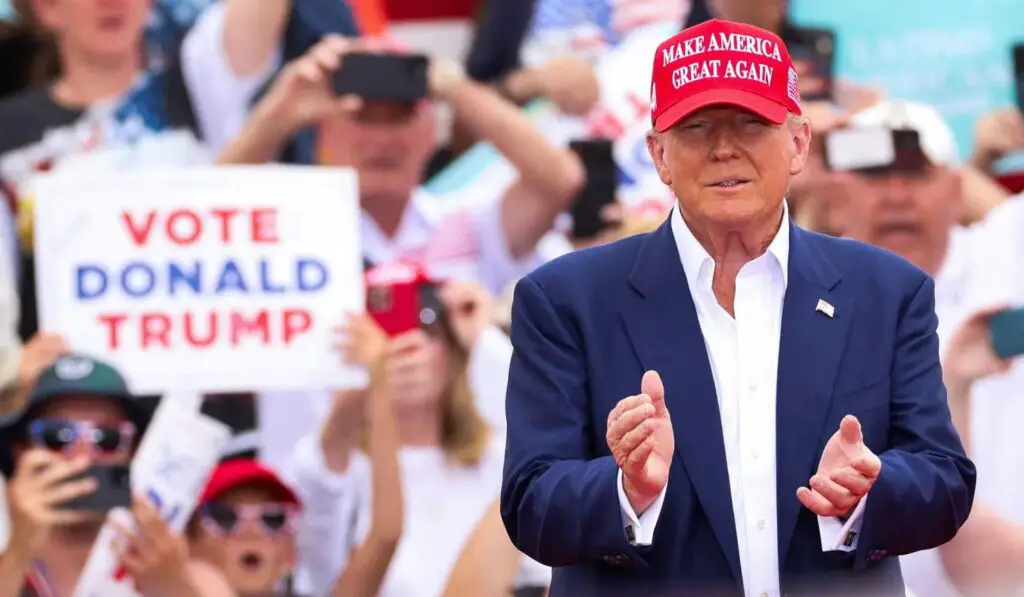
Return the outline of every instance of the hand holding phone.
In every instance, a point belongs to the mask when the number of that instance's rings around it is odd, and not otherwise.
[[[11,532],[8,548],[26,552],[21,555],[33,557],[44,547],[54,527],[82,522],[96,518],[94,513],[64,508],[71,501],[84,498],[96,490],[96,480],[80,477],[90,466],[87,458],[68,459],[61,455],[42,449],[29,449],[18,458],[13,476],[8,482],[8,506],[11,522]]]
[[[428,73],[429,61],[425,55],[409,55],[390,53],[361,53],[353,52],[346,55],[339,70],[334,74],[333,81],[334,93],[338,96],[355,95],[368,100],[406,102],[414,102],[428,96]]]
[[[366,272],[365,277],[367,292],[367,312],[389,336],[396,336],[418,328],[428,328],[442,324],[446,317],[444,304],[439,295],[439,287],[437,283],[429,279],[423,271],[412,265],[399,262],[379,265]]]

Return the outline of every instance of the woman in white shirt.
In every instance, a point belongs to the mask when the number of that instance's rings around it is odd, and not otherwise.
[[[471,394],[467,364],[490,327],[486,293],[475,285],[450,284],[440,290],[446,313],[435,323],[390,339],[387,382],[394,398],[400,447],[398,458],[404,503],[403,533],[380,590],[380,597],[440,597],[467,542],[495,504],[499,496],[504,445],[503,434],[490,427],[475,405],[503,400],[507,367],[494,369],[491,383],[472,385],[496,395],[482,399]],[[334,408],[318,436],[305,438],[297,445],[292,465],[293,483],[303,499],[307,514],[300,537],[300,563],[316,595],[329,595],[333,581],[347,565],[347,554],[364,540],[371,520],[371,461],[357,447],[363,426],[357,411]],[[539,568],[535,584],[546,584],[546,569]]]

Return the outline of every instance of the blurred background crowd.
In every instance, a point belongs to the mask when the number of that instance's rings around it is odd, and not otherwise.
[[[123,559],[141,595],[529,596],[544,595],[551,572],[512,548],[498,516],[511,286],[526,272],[557,255],[655,229],[673,205],[645,155],[651,50],[674,30],[715,17],[751,23],[781,34],[799,66],[803,109],[815,135],[811,161],[789,190],[791,218],[808,229],[879,245],[901,255],[934,276],[949,409],[980,474],[975,511],[958,537],[942,548],[901,558],[908,589],[918,597],[1024,595],[1024,458],[1018,442],[1024,423],[1024,315],[1014,309],[1024,303],[1024,141],[1024,5],[1008,0],[977,0],[969,5],[865,0],[11,0],[0,0],[0,404],[6,520],[0,515],[0,595],[71,595],[97,531],[57,505],[90,489],[83,482],[59,483],[97,462],[127,463],[161,397],[133,395],[116,363],[93,358],[38,322],[30,181],[41,173],[74,168],[115,173],[152,167],[291,164],[353,167],[358,175],[360,244],[368,270],[403,262],[437,293],[439,318],[395,335],[371,317],[353,317],[339,339],[338,358],[367,367],[368,390],[252,391],[204,396],[201,412],[230,426],[234,434],[221,464],[210,477],[183,535],[172,534],[143,500],[132,505],[139,528]],[[404,98],[361,94],[359,81],[339,96],[338,73],[367,53],[399,57],[425,89]]]

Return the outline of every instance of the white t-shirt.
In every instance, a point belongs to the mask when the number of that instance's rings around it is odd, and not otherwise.
[[[395,235],[388,239],[373,219],[363,211],[360,231],[364,254],[371,262],[378,263],[400,259],[422,264],[431,275],[440,279],[478,280],[494,295],[501,293],[505,287],[544,262],[545,256],[537,252],[517,261],[511,255],[502,225],[502,197],[498,196],[471,206],[448,209],[421,187],[414,192]]]
[[[1024,304],[1024,234],[1024,198],[1017,197],[994,210],[983,221],[969,228],[956,227],[952,232],[946,261],[936,278],[936,310],[939,320],[940,351],[965,318],[981,308],[999,303]],[[1019,360],[1009,373],[978,381],[972,389],[971,406],[972,459],[978,470],[978,484],[975,499],[991,507],[1000,515],[1018,524],[1024,523],[1024,513],[1020,508],[1024,495],[1024,451],[1013,448],[1019,443],[1020,429],[1024,421],[1024,365]],[[960,597],[947,576],[936,549],[900,557],[906,585],[917,594],[932,597]]]
[[[438,447],[403,447],[398,454],[404,504],[403,534],[379,593],[380,597],[440,597],[462,550],[488,509],[499,497],[503,463],[504,439],[496,434],[478,466],[468,467],[453,464]],[[298,444],[289,472],[293,485],[301,496],[305,509],[303,526],[299,534],[300,568],[299,581],[309,581],[314,595],[328,594],[338,574],[345,568],[349,552],[364,539],[369,531],[372,499],[370,462],[363,453],[355,453],[345,474],[337,475],[326,469],[315,437],[307,437]],[[524,557],[519,579],[534,585],[546,585],[550,579],[549,569]],[[324,545],[337,546],[324,550]]]

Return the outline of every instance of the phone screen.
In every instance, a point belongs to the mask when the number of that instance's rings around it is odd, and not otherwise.
[[[427,96],[427,81],[428,59],[423,55],[388,54],[382,53],[352,53],[344,56],[341,67],[333,76],[333,87],[336,95],[353,94],[369,100],[414,102]]]
[[[594,238],[609,226],[602,216],[603,208],[615,202],[617,198],[618,170],[614,159],[612,142],[608,140],[578,140],[570,143],[570,149],[578,155],[583,163],[587,176],[587,182],[576,199],[571,210],[573,225],[571,233],[572,238],[582,240]]]
[[[1000,358],[1010,358],[1024,354],[1024,308],[1015,308],[993,315],[989,322],[990,333],[993,349]]]

